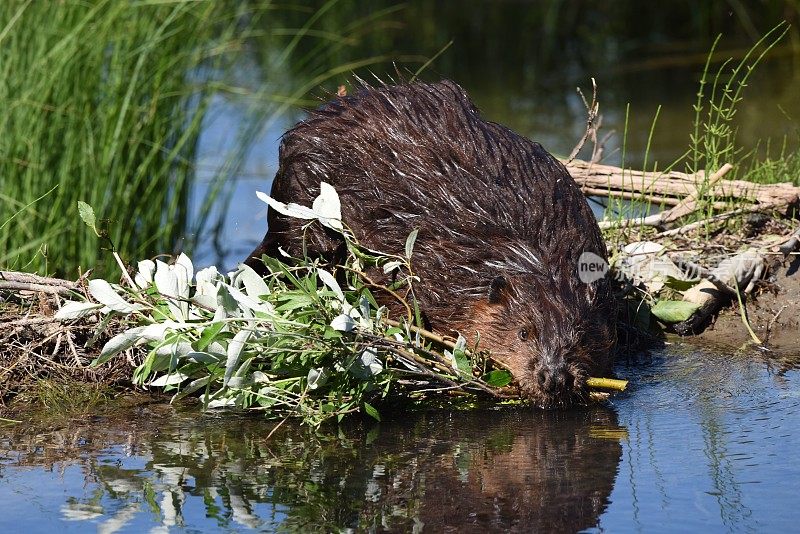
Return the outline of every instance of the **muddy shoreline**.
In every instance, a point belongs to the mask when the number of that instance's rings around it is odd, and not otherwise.
[[[764,343],[767,348],[774,353],[789,356],[800,355],[800,256],[790,256],[788,261],[774,265],[768,278],[759,282],[755,292],[746,299],[745,304],[747,318],[753,330]],[[739,348],[752,342],[741,316],[741,312],[737,302],[732,300],[718,312],[706,329],[701,334],[682,338],[689,342],[693,340],[732,348]]]

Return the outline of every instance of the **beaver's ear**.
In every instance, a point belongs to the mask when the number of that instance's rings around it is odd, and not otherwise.
[[[497,276],[491,281],[488,294],[488,300],[490,304],[502,304],[506,302],[508,297],[509,284],[505,277],[501,276]]]

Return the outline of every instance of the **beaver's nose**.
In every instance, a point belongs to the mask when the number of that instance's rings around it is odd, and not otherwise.
[[[574,378],[567,370],[565,366],[560,365],[554,366],[545,366],[541,367],[535,371],[537,383],[541,391],[547,394],[555,394],[560,391],[571,390],[574,385]]]

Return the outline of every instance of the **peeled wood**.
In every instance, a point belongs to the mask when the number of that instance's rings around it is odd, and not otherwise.
[[[76,282],[53,278],[39,276],[34,274],[11,271],[0,271],[0,290],[23,291],[41,292],[68,296],[80,289],[80,285]]]
[[[633,191],[645,196],[686,198],[697,197],[699,188],[704,187],[707,182],[704,172],[689,174],[674,171],[666,172],[647,172],[623,169],[612,166],[577,160],[565,164],[568,170],[577,183],[585,190],[590,190],[593,195],[605,193],[606,196],[629,196]],[[798,202],[800,198],[800,188],[789,183],[767,184],[760,184],[739,180],[721,180],[710,186],[704,193],[705,197],[726,198],[734,198],[738,201],[747,200],[756,203],[764,209],[785,207]]]

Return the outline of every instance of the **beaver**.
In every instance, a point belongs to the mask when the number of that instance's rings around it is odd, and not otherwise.
[[[607,276],[584,283],[578,273],[581,254],[591,253],[605,261],[607,256],[600,230],[584,196],[563,165],[538,144],[497,123],[485,121],[464,90],[451,80],[436,83],[362,84],[354,95],[340,96],[316,109],[281,138],[279,166],[270,195],[278,201],[310,206],[324,181],[334,186],[340,195],[342,217],[360,244],[374,250],[402,255],[408,234],[418,228],[412,265],[419,280],[413,292],[427,326],[442,333],[458,332],[489,350],[494,358],[509,367],[523,394],[542,407],[566,406],[586,398],[586,377],[604,375],[611,371],[611,349],[615,342],[614,308]],[[294,257],[317,256],[331,260],[342,252],[342,237],[316,224],[304,231],[305,221],[287,217],[269,208],[267,235],[244,263],[263,273],[262,253],[281,258],[279,248]],[[391,304],[391,297],[383,294],[382,303]]]

